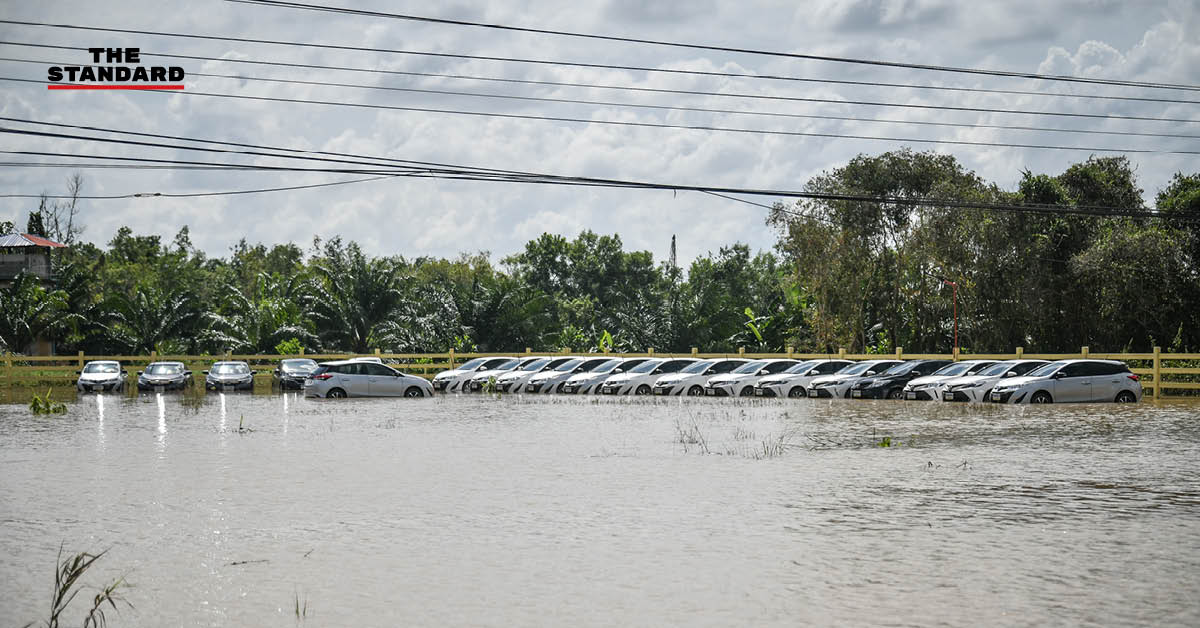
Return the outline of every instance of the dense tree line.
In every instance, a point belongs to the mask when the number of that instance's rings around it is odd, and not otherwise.
[[[1086,344],[1096,350],[1145,350],[1155,344],[1178,349],[1200,346],[1200,227],[1194,220],[1120,218],[953,208],[903,202],[807,201],[774,207],[766,223],[778,232],[776,251],[755,253],[738,243],[696,258],[685,270],[672,258],[656,263],[648,251],[626,251],[619,237],[583,232],[573,239],[546,233],[495,264],[487,253],[464,254],[456,259],[373,257],[341,238],[268,247],[239,242],[226,257],[210,257],[193,247],[185,226],[170,243],[122,228],[104,248],[79,241],[75,205],[41,206],[30,214],[27,231],[73,243],[55,254],[56,288],[48,290],[27,276],[0,290],[0,349],[18,351],[36,337],[52,337],[60,352],[115,353],[254,353],[382,350],[404,352],[550,350],[554,348],[683,351],[780,350],[789,345],[800,351],[870,351],[947,352],[952,345],[954,306],[948,281],[957,283],[960,345],[972,351],[1073,351]],[[828,194],[1066,206],[1145,208],[1136,178],[1125,157],[1091,158],[1055,176],[1025,172],[1017,191],[1005,191],[964,169],[952,156],[903,150],[855,159],[808,182],[805,190]],[[1156,209],[1175,214],[1200,213],[1200,175],[1178,175],[1156,197]]]

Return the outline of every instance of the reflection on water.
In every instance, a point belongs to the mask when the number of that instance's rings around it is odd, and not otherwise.
[[[292,607],[299,591],[316,625],[947,625],[1004,624],[1197,625],[1200,621],[1200,484],[1200,411],[1192,405],[1001,407],[933,403],[443,397],[423,400],[310,401],[291,393],[276,397],[233,394],[188,398],[175,394],[82,397],[63,418],[32,418],[22,406],[0,406],[0,578],[8,584],[0,615],[16,625],[37,620],[47,603],[45,588],[60,541],[75,550],[112,549],[97,566],[95,581],[127,574],[134,610],[123,610],[112,625],[296,625]],[[236,415],[249,431],[227,424]]]

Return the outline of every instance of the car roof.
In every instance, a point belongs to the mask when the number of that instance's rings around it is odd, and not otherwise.
[[[157,365],[184,365],[184,363],[179,361],[156,361],[148,364],[147,367]]]
[[[91,361],[87,361],[84,365],[91,364],[119,364],[119,361],[113,360],[93,360]]]
[[[231,364],[236,364],[247,365],[247,361],[217,361],[213,363],[214,366],[218,365]]]
[[[324,362],[320,362],[318,366],[328,366],[352,364],[359,364],[366,363],[377,364],[383,366],[389,366],[372,360],[348,359],[343,360],[330,361]]]

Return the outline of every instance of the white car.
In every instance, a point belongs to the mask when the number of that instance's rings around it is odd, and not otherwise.
[[[815,398],[849,398],[849,392],[852,385],[862,379],[882,373],[895,366],[903,363],[904,361],[894,360],[870,360],[852,364],[833,374],[816,378],[811,381],[808,388],[808,397]]]
[[[648,358],[614,358],[589,371],[570,376],[562,388],[562,392],[568,394],[599,394],[600,385],[611,376],[627,372],[648,360]]]
[[[654,383],[652,388],[655,395],[669,395],[680,396],[685,394],[689,396],[704,396],[704,386],[711,377],[728,373],[746,363],[748,359],[736,358],[718,358],[701,360],[693,363],[677,373],[660,376]]]
[[[942,384],[948,380],[963,376],[973,375],[995,364],[996,360],[964,360],[957,362],[952,362],[928,375],[914,378],[905,385],[901,392],[901,398],[905,400],[918,400],[925,401],[941,399]]]
[[[497,377],[496,384],[498,391],[508,393],[520,393],[524,391],[525,385],[533,376],[546,371],[555,369],[573,358],[563,357],[554,358],[543,357],[524,364],[518,368],[503,374]]]
[[[114,392],[123,391],[127,373],[117,361],[89,361],[77,375],[76,389],[80,392],[92,391],[101,392],[106,390]]]
[[[788,359],[762,359],[752,361],[742,365],[728,374],[713,377],[708,380],[705,386],[705,396],[753,396],[756,383],[765,377],[781,373],[797,364],[798,360]]]
[[[1138,402],[1142,396],[1142,388],[1138,376],[1132,373],[1123,362],[1109,360],[1072,359],[1055,361],[1033,370],[1024,376],[1003,379],[997,382],[989,395],[991,402],[1016,404],[1029,403],[1036,404],[1070,402]]]
[[[625,373],[611,376],[600,385],[600,393],[606,395],[649,395],[656,380],[665,374],[677,373],[695,362],[696,358],[652,358],[645,361]]]
[[[524,365],[530,364],[542,358],[534,357],[526,357],[524,358],[513,358],[495,367],[475,372],[463,389],[463,392],[478,392],[482,391],[487,382],[493,378],[499,379],[500,376],[517,369]]]
[[[951,402],[986,402],[990,392],[997,382],[1004,378],[1018,377],[1049,362],[1045,360],[1030,360],[1019,359],[999,362],[975,374],[956,378],[941,382],[941,400]]]
[[[434,387],[424,378],[403,373],[383,364],[357,360],[341,360],[322,363],[306,378],[304,390],[306,397],[342,398],[351,397],[432,397]]]
[[[457,368],[438,373],[433,379],[432,384],[434,389],[440,392],[465,392],[464,387],[476,373],[485,370],[495,368],[501,364],[514,359],[513,357],[488,357],[471,359]]]
[[[755,386],[754,392],[755,396],[766,397],[780,397],[801,398],[807,396],[807,389],[809,385],[815,378],[833,374],[854,363],[848,360],[838,359],[815,359],[798,363],[776,375],[760,379]]]
[[[591,357],[570,359],[554,369],[537,374],[530,378],[524,387],[525,393],[559,393],[563,392],[562,388],[566,381],[574,375],[590,371],[611,360],[609,357]]]

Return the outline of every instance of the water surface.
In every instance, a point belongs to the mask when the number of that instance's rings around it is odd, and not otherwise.
[[[985,407],[938,403],[455,397],[327,402],[284,395],[211,394],[195,400],[169,395],[79,397],[65,417],[32,417],[22,405],[0,406],[0,579],[8,585],[0,604],[4,626],[45,619],[57,550],[110,550],[87,580],[92,584],[125,575],[132,608],[108,617],[112,626],[296,626],[295,603],[308,604],[300,623],[313,625],[652,626],[804,625],[1199,625],[1200,617],[1200,405]]]

